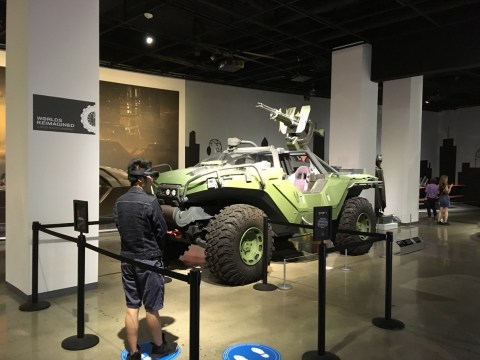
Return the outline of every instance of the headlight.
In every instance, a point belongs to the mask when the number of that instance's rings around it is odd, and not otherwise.
[[[157,190],[157,196],[164,199],[164,200],[168,201],[168,199],[176,199],[180,193],[179,189],[179,185],[175,185],[159,184]]]

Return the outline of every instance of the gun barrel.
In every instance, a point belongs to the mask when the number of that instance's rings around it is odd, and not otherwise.
[[[278,110],[268,106],[260,102],[257,102],[256,108],[257,107],[259,107],[264,109],[270,112],[274,112],[278,111]]]
[[[258,102],[256,106],[257,107],[264,109],[270,112],[270,118],[274,120],[278,120],[280,121],[288,127],[291,128],[296,127],[298,123],[299,122],[295,119],[277,109],[268,106],[262,103]]]

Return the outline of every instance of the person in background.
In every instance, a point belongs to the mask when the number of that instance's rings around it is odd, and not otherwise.
[[[425,205],[427,210],[427,214],[430,219],[431,216],[433,212],[433,218],[435,219],[437,218],[436,203],[437,198],[438,194],[438,185],[435,180],[436,179],[432,178],[428,180],[425,190],[426,192],[426,198]]]
[[[448,220],[448,212],[450,204],[450,199],[449,194],[451,190],[452,185],[448,185],[448,176],[443,174],[440,178],[438,186],[439,201],[439,205],[440,209],[438,215],[437,224],[442,225],[449,225]]]
[[[163,268],[162,256],[164,250],[167,227],[161,208],[156,197],[151,194],[152,181],[159,173],[152,170],[149,162],[139,159],[134,159],[128,166],[128,176],[131,186],[128,192],[118,198],[113,209],[113,215],[121,240],[121,255],[139,262],[152,266]],[[122,281],[126,299],[127,309],[125,319],[125,324],[129,354],[126,360],[140,360],[142,356],[138,345],[139,309],[143,303],[146,311],[146,322],[152,337],[152,344],[151,357],[158,358],[164,357],[175,352],[177,348],[176,342],[166,342],[164,339],[159,311],[164,306],[164,276],[154,271],[144,269],[126,262],[121,262]]]

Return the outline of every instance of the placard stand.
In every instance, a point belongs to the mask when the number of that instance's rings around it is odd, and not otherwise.
[[[332,206],[326,206],[322,207],[314,207],[314,218],[313,239],[320,242],[318,249],[318,346],[317,350],[308,351],[302,355],[302,360],[341,360],[338,356],[332,353],[325,351],[325,340],[326,304],[326,268],[327,246],[331,237],[332,211]]]

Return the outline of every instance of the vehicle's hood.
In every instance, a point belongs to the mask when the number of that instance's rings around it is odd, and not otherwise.
[[[189,180],[195,177],[199,176],[203,174],[212,173],[216,168],[220,169],[223,167],[217,167],[209,166],[207,167],[191,167],[183,169],[179,169],[165,172],[161,173],[155,182],[156,185],[167,184],[178,184],[180,185],[185,183]]]

